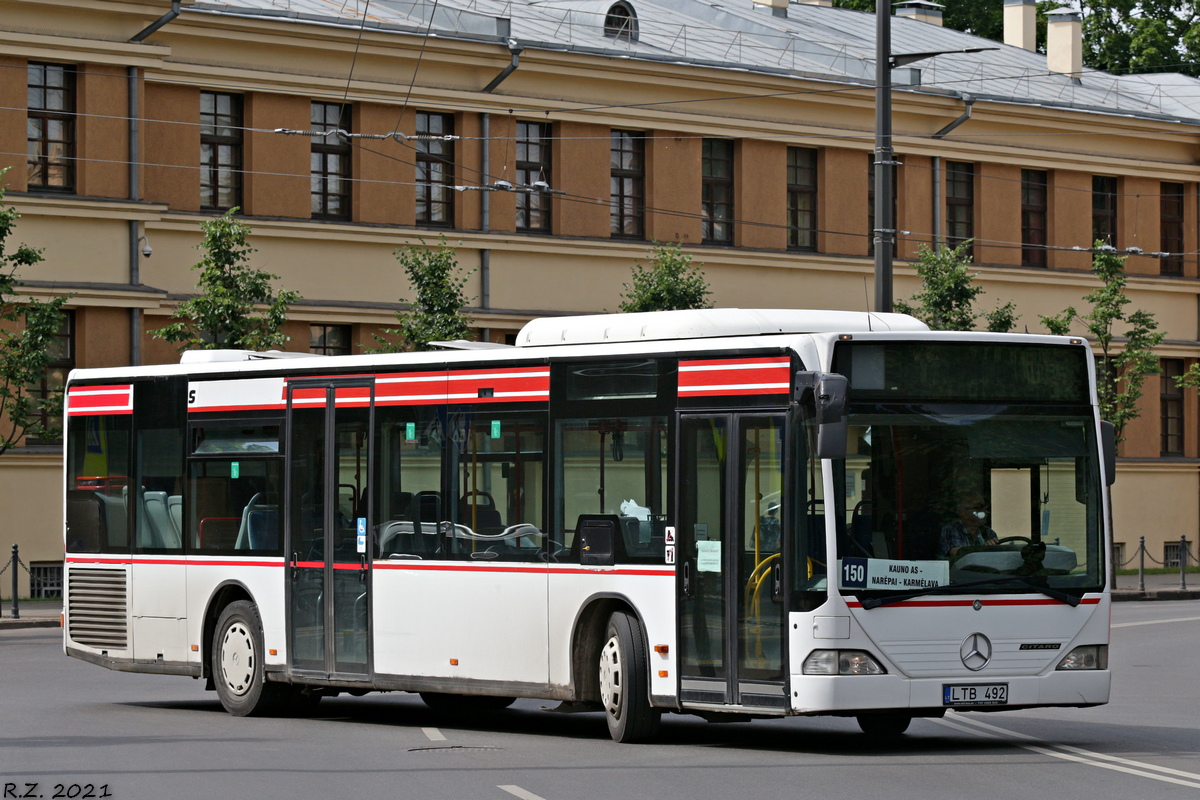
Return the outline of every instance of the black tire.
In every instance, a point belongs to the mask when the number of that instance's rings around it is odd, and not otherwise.
[[[863,733],[876,738],[896,738],[903,734],[908,728],[912,719],[910,715],[899,713],[860,714],[856,719]]]
[[[282,684],[270,684],[265,681],[263,656],[264,651],[261,620],[256,605],[248,601],[237,601],[225,607],[218,620],[212,644],[211,670],[216,691],[224,709],[236,716],[259,716],[279,712],[285,703],[288,687]]]
[[[600,699],[605,711],[610,735],[617,743],[634,743],[647,741],[657,733],[662,713],[649,704],[649,669],[645,643],[640,624],[635,617],[625,612],[614,612],[608,622],[598,664],[599,672]]]

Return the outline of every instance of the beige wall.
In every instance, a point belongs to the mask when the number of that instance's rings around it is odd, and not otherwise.
[[[62,563],[63,554],[63,529],[62,462],[61,455],[51,453],[34,455],[11,451],[0,457],[0,507],[4,508],[4,524],[0,539],[0,564],[6,564],[11,557],[12,544],[18,545],[20,557],[26,565],[42,562]],[[29,576],[24,569],[18,568],[18,592],[21,597],[29,597]],[[11,600],[11,574],[7,571],[0,579],[0,597]],[[4,615],[9,616],[9,608],[4,608]]]
[[[26,59],[0,56],[0,75],[5,75],[5,80],[0,81],[0,169],[10,168],[0,179],[9,191],[24,192],[27,185],[27,172],[24,154],[26,149],[25,122],[26,118],[27,96],[25,87],[27,63]]]

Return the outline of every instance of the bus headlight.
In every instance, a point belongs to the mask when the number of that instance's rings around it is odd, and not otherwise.
[[[1057,666],[1056,670],[1107,670],[1108,650],[1108,645],[1091,645],[1077,647],[1067,654]]]
[[[869,653],[859,650],[815,650],[805,660],[802,667],[803,674],[810,675],[876,675],[885,674],[885,670]]]

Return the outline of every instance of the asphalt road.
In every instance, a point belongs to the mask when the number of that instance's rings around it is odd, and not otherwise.
[[[852,720],[822,718],[711,725],[694,717],[668,716],[657,744],[636,746],[612,744],[600,714],[549,715],[537,701],[524,701],[492,718],[468,720],[434,713],[413,696],[389,694],[327,700],[307,719],[241,719],[228,716],[198,680],[112,672],[63,656],[58,629],[0,630],[0,797],[83,797],[109,798],[388,798],[422,800],[569,800],[779,798],[1030,798],[1200,798],[1200,687],[1196,667],[1200,654],[1200,601],[1115,604],[1110,667],[1114,673],[1113,703],[1096,709],[948,715],[943,721],[916,720],[906,735],[890,746],[871,745]]]

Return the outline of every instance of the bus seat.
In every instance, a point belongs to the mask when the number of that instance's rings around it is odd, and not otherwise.
[[[163,491],[144,491],[142,495],[141,507],[145,517],[145,525],[139,525],[139,546],[143,547],[177,549],[181,547],[181,539],[173,530],[167,507],[167,493]]]
[[[492,496],[485,491],[469,491],[460,498],[458,505],[459,523],[464,524],[470,524],[474,518],[476,530],[491,529],[500,529],[504,527],[501,515]]]
[[[628,562],[620,518],[616,515],[582,514],[578,518],[570,553],[572,562],[584,564],[605,565]],[[611,549],[607,549],[609,536],[611,539]],[[604,528],[611,530],[610,534],[605,533]]]
[[[441,514],[441,493],[437,491],[420,491],[415,494],[409,508],[411,520],[417,524],[416,529],[426,533],[425,528],[431,533],[436,531],[436,524]],[[420,523],[432,523],[421,527]]]
[[[278,510],[273,506],[264,505],[250,508],[246,516],[246,525],[250,550],[261,551],[271,551],[279,549],[279,537]]]
[[[262,493],[255,493],[247,504],[243,510],[239,531],[234,546],[234,550],[245,550],[250,549],[249,528],[248,519],[251,509],[255,508],[259,500],[262,496]]]
[[[198,546],[202,549],[228,550],[237,539],[241,517],[207,517],[200,519],[198,527]]]
[[[182,521],[183,503],[182,495],[170,495],[167,499],[167,506],[169,518],[175,534],[178,537],[182,540],[183,525]]]

